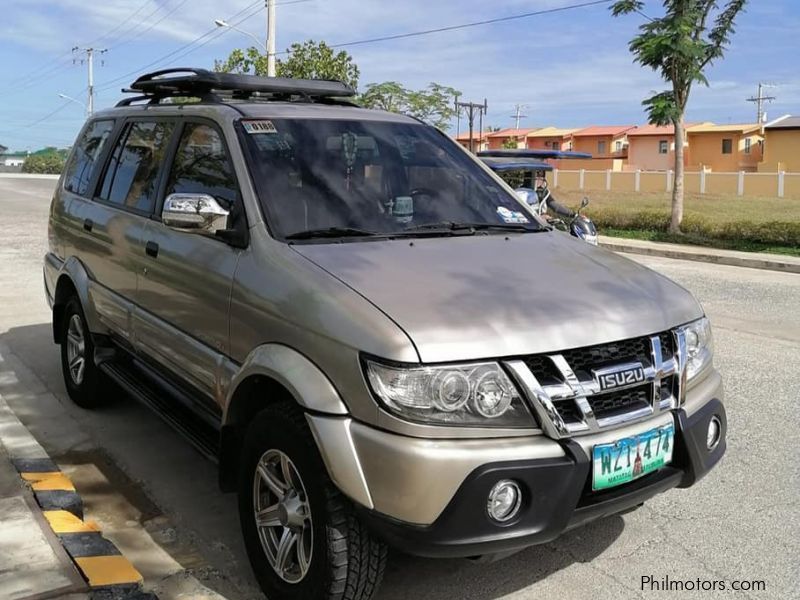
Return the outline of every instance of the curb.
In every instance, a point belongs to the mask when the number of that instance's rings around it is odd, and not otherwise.
[[[688,246],[658,242],[646,242],[632,243],[627,240],[619,238],[600,237],[599,245],[615,252],[619,252],[694,261],[733,266],[775,271],[787,273],[800,273],[800,259],[793,257],[782,257],[778,255],[766,255],[762,253],[749,254],[735,251],[722,251],[716,252],[702,247]]]
[[[13,467],[31,491],[44,519],[74,565],[85,581],[91,600],[159,600],[155,594],[142,591],[143,577],[129,560],[125,558],[112,542],[104,537],[97,523],[83,520],[83,503],[72,482],[47,455],[43,448],[14,416],[12,443],[3,442]],[[0,408],[13,414],[0,397]]]
[[[43,174],[21,173],[0,173],[0,179],[5,178],[30,179],[54,180],[58,180],[60,178],[60,174]]]

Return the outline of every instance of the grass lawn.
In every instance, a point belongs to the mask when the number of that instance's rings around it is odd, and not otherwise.
[[[558,190],[554,190],[554,196],[569,207],[577,207],[584,196],[588,196],[591,202],[585,213],[596,221],[601,234],[620,237],[689,244],[737,250],[775,253],[800,256],[800,199],[735,196],[731,195],[686,194],[684,208],[684,235],[677,236],[666,233],[670,212],[671,196],[667,193],[650,193]]]

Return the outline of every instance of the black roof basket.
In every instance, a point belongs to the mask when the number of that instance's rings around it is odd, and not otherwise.
[[[355,90],[342,82],[316,79],[297,79],[214,72],[200,68],[170,68],[142,75],[127,89],[122,91],[144,94],[140,97],[123,99],[117,106],[124,106],[136,101],[148,99],[155,103],[164,98],[176,96],[195,96],[204,101],[217,102],[222,101],[219,93],[229,94],[236,99],[246,99],[252,96],[286,99],[299,96],[309,101],[351,97],[355,95]]]

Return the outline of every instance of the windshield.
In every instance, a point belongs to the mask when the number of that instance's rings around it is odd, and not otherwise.
[[[472,233],[509,230],[520,231],[537,231],[543,228],[517,200],[435,129],[419,124],[337,120],[248,119],[242,121],[242,134],[247,144],[251,170],[271,228],[276,235],[290,239],[387,235],[433,235],[469,229]]]

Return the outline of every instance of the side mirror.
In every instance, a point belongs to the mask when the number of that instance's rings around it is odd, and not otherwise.
[[[582,209],[589,205],[590,201],[589,201],[588,197],[584,197],[581,203],[581,209]]]
[[[222,207],[215,198],[207,194],[183,193],[176,193],[170,195],[165,199],[161,215],[163,223],[170,228],[180,231],[214,236],[220,231],[229,229],[230,212]]]

